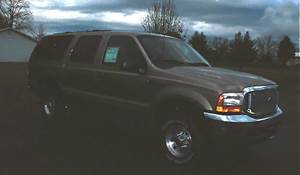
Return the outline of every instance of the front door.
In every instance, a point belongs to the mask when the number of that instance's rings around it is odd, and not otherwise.
[[[128,107],[132,107],[136,109],[142,109],[148,106],[147,81],[147,75],[142,74],[135,71],[127,71],[122,69],[122,65],[128,60],[135,62],[144,63],[146,64],[144,57],[138,46],[133,38],[129,36],[116,35],[116,36],[111,36],[106,47],[101,67],[97,72],[95,76],[95,91],[104,98],[106,102],[113,103],[124,106]]]

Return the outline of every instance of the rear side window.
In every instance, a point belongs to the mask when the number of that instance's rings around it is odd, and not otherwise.
[[[55,36],[51,37],[47,37],[42,40],[42,42],[41,40],[35,49],[33,53],[32,59],[35,60],[44,60],[61,61],[64,56],[73,37],[74,36]]]
[[[98,49],[101,42],[102,37],[98,35],[96,36],[84,36],[80,37],[74,48],[73,52],[71,56],[71,62],[75,62],[79,63],[90,64],[94,63],[94,59],[96,55]]]

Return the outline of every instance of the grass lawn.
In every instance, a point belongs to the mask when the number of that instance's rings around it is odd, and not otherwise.
[[[72,130],[70,126],[63,128],[70,133],[66,138],[64,132],[56,131],[52,133],[52,139],[48,139],[44,134],[43,139],[49,140],[47,147],[50,151],[41,153],[36,150],[36,144],[41,136],[41,133],[45,133],[42,123],[39,119],[40,115],[38,108],[32,96],[28,91],[27,86],[27,64],[0,63],[0,68],[0,174],[74,174],[78,169],[82,169],[82,174],[86,174],[87,170],[93,170],[89,167],[94,166],[95,174],[112,174],[117,170],[121,172],[125,171],[129,172],[133,170],[139,174],[147,174],[149,165],[150,165],[149,174],[159,174],[163,171],[154,166],[155,164],[149,160],[145,159],[145,151],[135,149],[137,144],[134,140],[130,140],[128,137],[137,131],[131,132],[126,137],[121,129],[122,138],[112,139],[115,137],[107,136],[101,145],[108,150],[103,149],[99,158],[94,155],[95,150],[91,149],[92,144],[88,144],[88,139],[93,140],[99,139],[98,134],[93,137],[88,136],[84,136],[83,131],[90,129],[90,126],[86,127],[80,125],[80,123]],[[276,139],[265,143],[259,146],[254,155],[246,159],[231,166],[227,166],[220,169],[215,165],[211,168],[215,173],[209,173],[205,172],[196,165],[190,170],[188,174],[228,174],[232,175],[249,174],[270,174],[274,175],[291,174],[297,174],[299,163],[298,154],[300,150],[299,143],[299,74],[298,70],[283,70],[270,68],[243,68],[241,71],[252,73],[265,77],[277,82],[280,86],[280,105],[285,112],[283,124]],[[86,146],[72,149],[77,145],[67,142],[69,137],[74,138],[79,143],[84,143],[86,139]],[[74,133],[79,133],[83,136],[75,135]],[[71,156],[66,155],[67,150]],[[63,147],[65,150],[56,149]],[[170,172],[167,168],[164,172]],[[93,155],[96,160],[92,160]],[[75,150],[73,153],[71,149]]]

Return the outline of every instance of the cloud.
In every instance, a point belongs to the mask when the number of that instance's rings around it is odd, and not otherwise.
[[[67,20],[71,20],[73,19],[79,21],[90,21],[92,20],[96,22],[113,23],[127,24],[128,25],[137,26],[141,24],[141,21],[146,14],[146,12],[144,11],[131,11],[124,13],[126,12],[115,12],[107,11],[103,12],[95,13],[92,15],[87,13],[83,13],[78,11],[72,11],[52,10],[37,9],[32,12],[38,21],[54,21]]]
[[[263,7],[273,5],[282,4],[287,2],[291,2],[297,4],[298,2],[298,0],[188,0],[191,1],[200,1],[204,3],[205,2],[215,2],[220,3],[226,5],[238,7]]]
[[[35,8],[44,8],[48,7],[51,3],[50,1],[42,0],[31,0],[29,1],[32,7]]]
[[[146,11],[135,11],[128,14],[119,12],[106,12],[100,13],[97,15],[96,16],[100,15],[100,19],[102,22],[115,23],[124,23],[130,25],[136,25],[136,26],[141,24],[142,19],[146,16]]]
[[[299,10],[297,6],[293,3],[289,2],[282,5],[283,6],[270,7],[266,8],[263,16],[261,17],[260,22],[262,33],[271,34],[281,36],[279,35],[284,35],[297,36],[299,31]]]
[[[58,20],[75,19],[85,19],[89,17],[89,15],[82,13],[81,13],[77,11],[71,11],[53,10],[48,10],[36,9],[38,10],[33,10],[33,13],[35,17],[35,19],[40,21],[47,20]]]
[[[189,31],[192,32],[195,30],[204,31],[207,35],[232,36],[239,31],[249,31],[255,36],[267,34],[271,34],[275,37],[279,37],[284,34],[290,35],[293,39],[298,38],[299,26],[298,0],[183,0],[174,0],[177,8],[178,13],[183,19]],[[50,31],[62,32],[66,30],[79,29],[99,28],[140,30],[142,29],[140,23],[147,10],[152,4],[154,0],[67,0],[63,1],[59,0],[30,0],[36,21],[48,23],[51,22]]]
[[[100,29],[107,30],[111,29],[125,31],[123,30],[130,31],[140,31],[143,29],[137,26],[132,26],[124,24],[106,23],[96,22],[92,20],[87,20],[83,21],[79,20],[73,20],[67,19],[67,20],[40,22],[43,24],[45,24],[47,33],[52,34],[52,33],[65,32],[85,31],[95,30]]]
[[[199,31],[203,32],[208,35],[215,36],[225,36],[229,37],[235,35],[233,34],[239,31],[242,32],[250,31],[248,32],[253,32],[253,29],[242,26],[225,26],[221,24],[208,23],[203,21],[193,21],[191,25],[193,30],[195,31]]]

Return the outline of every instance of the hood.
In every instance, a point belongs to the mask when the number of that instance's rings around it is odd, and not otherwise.
[[[271,85],[276,84],[272,81],[262,77],[247,73],[220,68],[210,67],[202,67],[184,66],[181,67],[174,67],[167,70],[169,74],[170,73],[179,77],[184,81],[189,81],[194,84],[196,84],[200,86],[204,86],[206,88],[217,88],[216,90],[223,92],[238,92],[242,91],[245,87],[254,86],[267,85]]]

